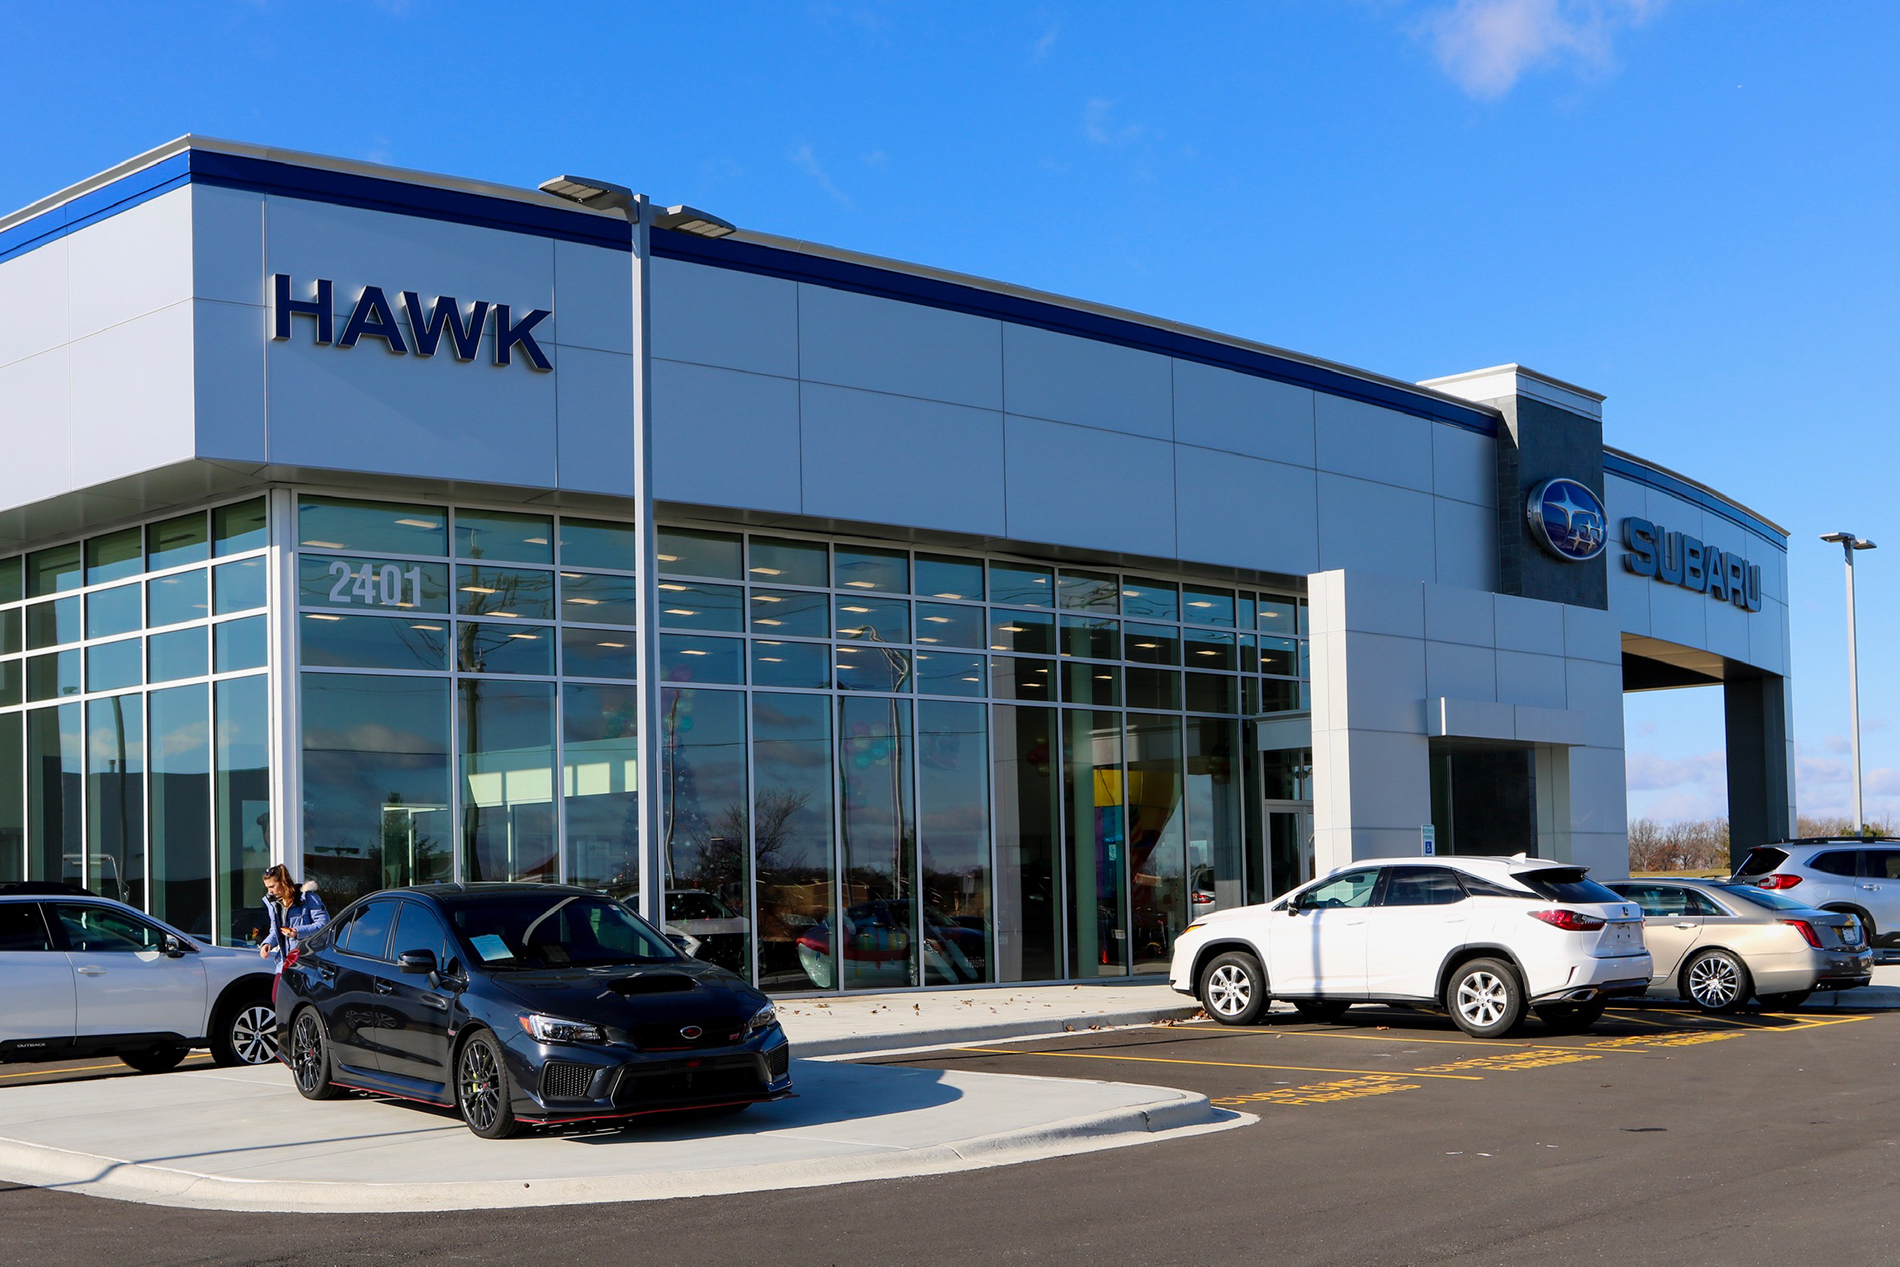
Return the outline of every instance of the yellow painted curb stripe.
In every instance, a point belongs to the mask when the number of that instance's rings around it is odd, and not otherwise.
[[[962,1047],[954,1050],[980,1054],[1025,1055],[1216,1067],[1246,1068],[1279,1071],[1312,1072],[1395,1078],[1428,1077],[1437,1079],[1475,1081],[1484,1079],[1471,1075],[1425,1074],[1404,1070],[1357,1070],[1322,1067],[1296,1066],[1117,1055],[1091,1052],[1062,1052]]]

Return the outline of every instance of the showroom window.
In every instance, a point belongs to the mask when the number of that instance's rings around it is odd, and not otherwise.
[[[189,932],[228,944],[245,944],[261,934],[262,872],[270,862],[271,834],[267,511],[262,497],[197,510],[0,560],[0,879],[68,881],[139,907]]]

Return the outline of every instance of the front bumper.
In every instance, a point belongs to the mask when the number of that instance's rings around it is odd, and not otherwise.
[[[764,1034],[736,1046],[688,1051],[646,1052],[620,1044],[541,1044],[524,1035],[509,1038],[504,1047],[517,1093],[513,1110],[522,1121],[532,1124],[571,1122],[780,1099],[791,1095],[790,1046],[782,1030],[775,1025]]]

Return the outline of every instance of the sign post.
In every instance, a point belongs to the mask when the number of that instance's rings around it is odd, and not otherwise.
[[[1434,857],[1436,852],[1435,837],[1435,826],[1431,824],[1421,825],[1422,855],[1426,857]]]

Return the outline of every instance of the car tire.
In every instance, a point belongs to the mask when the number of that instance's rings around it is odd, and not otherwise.
[[[1802,1006],[1812,994],[1810,989],[1790,992],[1758,995],[1758,1000],[1763,1011],[1768,1012],[1793,1011]]]
[[[1712,948],[1694,955],[1683,968],[1681,978],[1681,994],[1706,1014],[1726,1014],[1737,1010],[1752,995],[1752,983],[1747,969],[1739,957],[1726,949]]]
[[[335,1098],[341,1091],[332,1080],[333,1070],[326,1026],[315,1008],[307,1007],[296,1013],[291,1023],[287,1061],[297,1089],[305,1099],[324,1100]]]
[[[152,1074],[167,1072],[177,1067],[189,1053],[189,1048],[182,1045],[164,1045],[123,1053],[119,1057],[124,1063],[140,1073]]]
[[[1464,1032],[1477,1038],[1499,1038],[1512,1033],[1522,1024],[1527,1009],[1524,988],[1513,965],[1500,959],[1482,958],[1467,962],[1453,971],[1447,984],[1444,1001],[1446,1009]]]
[[[1303,1019],[1315,1022],[1333,1022],[1343,1018],[1351,1003],[1339,1000],[1306,999],[1304,1000],[1292,1000],[1293,1006]]]
[[[1264,970],[1254,955],[1232,950],[1219,955],[1208,964],[1201,976],[1198,993],[1206,1013],[1218,1022],[1228,1025],[1246,1025],[1254,1023],[1265,1010],[1269,1001],[1268,984]]]
[[[502,1139],[514,1134],[518,1127],[513,1107],[513,1085],[500,1044],[489,1031],[479,1030],[462,1044],[456,1059],[455,1074],[456,1105],[470,1131],[483,1139]]]
[[[1601,1017],[1605,1009],[1605,1004],[1601,1002],[1545,1004],[1535,1008],[1536,1013],[1547,1029],[1559,1034],[1575,1034],[1585,1032],[1592,1028]]]
[[[246,1066],[273,1063],[278,1057],[276,1016],[271,994],[260,990],[237,996],[220,1009],[210,1040],[210,1050],[215,1063],[221,1066]]]

